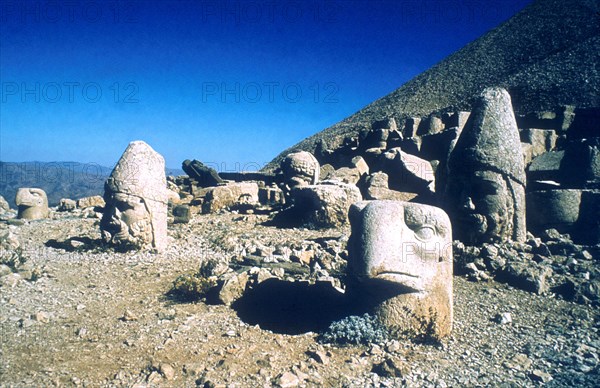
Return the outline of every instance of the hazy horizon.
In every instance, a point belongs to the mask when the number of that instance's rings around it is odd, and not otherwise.
[[[529,1],[521,0],[499,1],[288,1],[157,1],[131,2],[59,1],[4,1],[0,6],[0,78],[1,82],[0,127],[0,160],[6,162],[37,161],[41,162],[74,161],[112,167],[132,140],[144,140],[165,157],[167,167],[179,169],[184,159],[197,159],[222,171],[258,169],[284,149],[332,125],[393,90],[520,11]]]

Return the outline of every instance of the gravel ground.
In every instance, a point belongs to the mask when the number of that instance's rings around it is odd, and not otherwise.
[[[561,300],[551,295],[536,295],[495,282],[475,283],[455,275],[455,323],[453,335],[445,344],[437,345],[392,341],[378,345],[340,346],[319,343],[314,332],[293,335],[261,329],[260,325],[243,322],[233,308],[201,302],[181,302],[168,296],[174,279],[181,274],[195,271],[207,259],[231,260],[248,254],[251,245],[282,250],[286,246],[294,249],[327,240],[345,241],[348,230],[279,229],[263,225],[266,216],[227,214],[196,216],[190,224],[169,226],[170,247],[162,254],[105,251],[96,244],[99,234],[96,220],[62,216],[18,226],[0,225],[0,234],[10,230],[18,239],[28,259],[19,269],[23,279],[8,285],[4,276],[0,290],[0,384],[9,387],[75,386],[175,386],[226,386],[235,387],[282,386],[413,386],[417,387],[474,386],[596,386],[599,380],[600,326],[598,309]],[[25,280],[32,272],[42,274],[37,281]],[[294,275],[281,277],[291,282]]]

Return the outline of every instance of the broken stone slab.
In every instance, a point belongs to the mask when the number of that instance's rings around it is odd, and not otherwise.
[[[228,183],[222,186],[208,188],[202,206],[202,211],[204,214],[215,213],[223,209],[229,208],[238,205],[254,205],[258,203],[260,198],[258,196],[259,190],[257,182],[236,182],[234,183]]]
[[[205,165],[197,160],[185,160],[182,164],[182,168],[186,174],[197,182],[198,186],[203,187],[212,187],[224,183],[224,182],[219,175],[216,170],[212,168]]]
[[[523,129],[520,133],[520,137],[522,142],[526,143],[531,145],[531,157],[534,158],[542,154],[550,151],[555,148],[558,137],[555,130],[541,129],[529,128],[527,129]]]
[[[435,191],[435,173],[430,162],[408,153],[404,152],[399,148],[395,148],[386,152],[381,159],[381,171],[385,172],[389,178],[389,188],[395,190],[403,192],[409,192],[418,194]]]
[[[350,210],[352,232],[348,245],[348,298],[361,307],[375,314],[386,327],[397,337],[427,337],[439,340],[449,336],[452,328],[453,312],[452,278],[453,274],[452,235],[450,220],[442,209],[426,205],[394,201],[363,201],[353,205]]]
[[[527,170],[527,180],[530,181],[560,181],[560,166],[564,155],[564,151],[551,151],[543,154],[533,159]]]
[[[132,247],[137,249],[152,248],[158,251],[165,250],[167,243],[167,226],[168,200],[164,158],[143,141],[133,141],[128,146],[105,183],[104,199],[106,203],[105,210],[100,225],[103,240],[111,245]]]
[[[328,175],[328,180],[337,181],[348,184],[355,185],[360,181],[362,175],[358,169],[354,168],[343,167],[336,170],[332,173]]]
[[[506,282],[514,287],[539,294],[543,294],[549,291],[549,283],[548,281],[553,272],[550,266],[540,265],[533,262],[529,262],[525,263],[521,262],[516,262],[512,263],[509,263],[506,267],[496,278]]]
[[[321,227],[339,227],[348,223],[348,210],[352,204],[362,200],[361,192],[356,186],[335,181],[323,181],[318,185],[314,185],[299,187],[294,190],[291,194],[294,208],[302,223],[308,226]]]
[[[16,194],[15,200],[18,210],[17,218],[20,219],[36,220],[48,218],[49,213],[47,195],[42,189],[36,188],[19,188]]]
[[[444,205],[453,222],[456,239],[469,244],[480,244],[484,242],[510,240],[524,242],[526,237],[525,190],[526,179],[520,139],[510,96],[506,90],[499,88],[487,88],[480,96],[474,105],[473,111],[449,158],[448,167],[448,176],[444,201]]]
[[[405,201],[407,202],[412,200],[418,196],[418,194],[395,191],[388,188],[388,175],[383,172],[376,172],[366,178],[365,185],[365,199],[370,200],[390,200]]]

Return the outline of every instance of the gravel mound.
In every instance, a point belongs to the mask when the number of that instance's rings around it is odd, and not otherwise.
[[[387,117],[395,117],[397,121],[407,117],[425,116],[435,111],[470,110],[473,100],[486,87],[501,86],[507,89],[511,95],[516,113],[521,114],[552,109],[562,105],[574,105],[580,107],[600,107],[600,77],[599,73],[600,53],[600,3],[596,0],[537,0],[510,19],[416,77],[388,95],[372,103],[351,116],[287,149],[274,159],[265,169],[273,169],[286,154],[298,150],[314,151],[317,143],[323,139],[330,148],[340,143],[344,136],[358,133],[361,128],[369,127],[371,122]]]

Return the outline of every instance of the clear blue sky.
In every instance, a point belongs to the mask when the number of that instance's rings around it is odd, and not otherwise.
[[[372,101],[383,96],[521,10],[529,0],[398,0],[212,1],[180,1],[174,0],[133,2],[117,1],[39,1],[1,0],[0,5],[0,161],[75,161],[114,165],[130,140],[143,139],[164,156],[168,167],[178,168],[184,159],[198,159],[225,170],[261,167],[284,149],[354,113]]]

